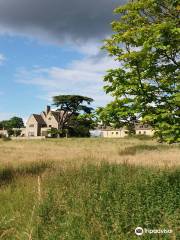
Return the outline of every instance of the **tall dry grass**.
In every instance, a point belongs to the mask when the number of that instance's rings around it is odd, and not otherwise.
[[[157,144],[154,140],[144,141],[136,139],[56,139],[54,140],[40,140],[22,141],[24,140],[16,141],[10,141],[6,142],[0,141],[0,165],[10,165],[15,166],[30,162],[47,161],[57,162],[65,167],[71,165],[81,166],[81,165],[89,163],[100,164],[101,162],[116,163],[124,163],[124,162],[135,165],[162,167],[175,167],[180,165],[180,150],[179,145],[169,145]]]

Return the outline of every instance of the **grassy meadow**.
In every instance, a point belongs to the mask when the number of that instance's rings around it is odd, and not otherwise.
[[[21,141],[0,141],[0,239],[19,240],[108,240],[161,239],[180,239],[180,145],[169,145],[159,144],[149,139],[91,139],[65,139]],[[138,238],[134,233],[134,229],[138,226],[149,229],[173,229],[173,234],[145,234]]]

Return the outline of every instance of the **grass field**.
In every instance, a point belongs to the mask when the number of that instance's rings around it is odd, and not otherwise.
[[[173,229],[173,234],[143,234],[140,239],[180,239],[180,233],[180,149],[179,145],[168,145],[158,144],[154,141],[150,140],[126,139],[55,139],[57,140],[25,141],[0,141],[0,239],[17,240],[15,239],[26,240],[100,240],[132,240],[140,238],[134,234],[134,229],[138,226],[149,229]]]

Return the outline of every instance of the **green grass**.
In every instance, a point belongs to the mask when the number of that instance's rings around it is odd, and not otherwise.
[[[153,229],[160,228],[173,229],[176,240],[179,237],[177,228],[180,221],[180,215],[178,211],[180,204],[180,169],[158,170],[150,168],[137,167],[125,164],[120,165],[112,164],[103,164],[99,166],[90,165],[79,168],[74,166],[64,169],[59,166],[40,162],[42,163],[34,163],[11,169],[10,168],[0,172],[0,181],[3,183],[4,179],[10,179],[4,184],[1,184],[0,193],[0,239],[14,240],[19,239],[23,240],[29,239],[32,231],[32,239],[37,240],[107,240],[131,240],[138,239],[133,230],[138,226]],[[161,235],[161,236],[146,234],[140,239],[173,239],[171,235]],[[42,197],[40,203],[38,200],[38,190],[37,181],[38,175],[42,175],[41,187]]]

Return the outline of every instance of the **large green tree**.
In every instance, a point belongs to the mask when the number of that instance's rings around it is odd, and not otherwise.
[[[112,26],[114,33],[109,39],[105,40],[104,47],[115,60],[119,62],[119,68],[109,70],[104,80],[107,83],[105,87],[106,92],[114,96],[114,104],[120,101],[125,110],[127,109],[129,115],[141,115],[142,120],[152,124],[158,137],[163,141],[171,142],[180,141],[180,93],[179,64],[180,56],[179,52],[180,48],[180,17],[179,12],[180,8],[177,0],[135,0],[128,3],[115,9],[115,13],[119,16],[118,20],[113,22]],[[118,111],[120,117],[124,115],[123,111]]]
[[[91,114],[91,113],[93,109],[90,105],[93,101],[93,99],[85,96],[75,95],[61,95],[57,96],[53,96],[53,105],[55,105],[56,106],[58,111],[62,111],[62,115],[60,121],[60,132],[62,132],[62,135],[69,130],[75,132],[79,131],[76,129],[79,128],[79,129],[84,126],[85,118],[84,118],[83,122],[79,117],[80,115],[87,114]],[[85,120],[88,122],[88,119]]]

